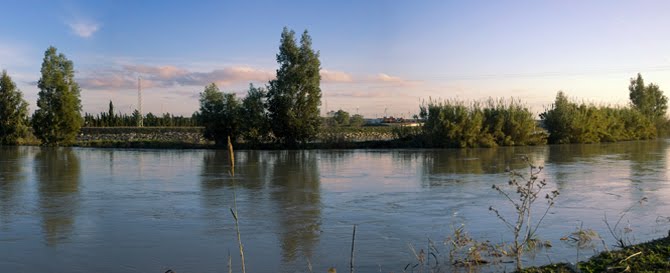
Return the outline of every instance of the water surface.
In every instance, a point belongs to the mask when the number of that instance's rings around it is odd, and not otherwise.
[[[490,185],[507,183],[506,168],[526,170],[521,156],[528,156],[534,164],[546,166],[540,177],[547,180],[549,189],[559,189],[561,194],[540,230],[540,238],[554,242],[554,246],[526,259],[527,265],[576,260],[575,248],[558,240],[580,226],[598,231],[609,245],[614,243],[603,221],[605,213],[613,223],[627,208],[634,207],[623,219],[622,225],[631,229],[630,239],[639,242],[664,236],[670,228],[670,187],[668,180],[668,144],[665,140],[653,141],[590,145],[572,145],[456,150],[382,150],[238,151],[234,178],[229,175],[227,152],[222,150],[134,150],[16,147],[0,147],[0,267],[9,272],[162,272],[169,268],[179,272],[226,272],[228,255],[233,257],[234,268],[239,268],[239,254],[231,209],[236,195],[248,272],[307,272],[310,263],[314,272],[325,272],[331,265],[342,271],[348,268],[352,226],[357,224],[356,261],[359,272],[397,272],[416,260],[407,245],[426,250],[429,238],[440,246],[453,229],[462,225],[477,239],[499,243],[510,238],[505,226],[487,209],[493,205],[508,215],[510,208]],[[591,250],[581,251],[580,258],[593,254]],[[636,206],[643,197],[648,201]]]

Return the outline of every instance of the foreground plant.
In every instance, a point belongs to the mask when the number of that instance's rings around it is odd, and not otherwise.
[[[629,212],[637,206],[642,206],[644,202],[648,201],[648,197],[643,197],[637,202],[632,205],[622,212],[616,223],[612,226],[607,218],[607,214],[605,212],[603,220],[607,227],[610,233],[616,242],[615,246],[620,248],[624,248],[633,244],[633,240],[631,237],[631,233],[633,230],[628,226],[621,228],[620,225],[622,221],[626,216]]]
[[[556,264],[552,264],[540,267],[526,269],[520,272],[527,273],[568,273],[581,272],[586,273],[609,272],[670,272],[670,239],[670,233],[669,236],[655,240],[640,244],[628,246],[622,249],[613,251],[605,251],[593,257],[586,261],[581,262],[574,266],[564,263]]]
[[[524,156],[523,159],[529,166],[529,176],[511,170],[507,170],[510,178],[507,186],[515,191],[510,193],[502,187],[495,184],[491,187],[506,198],[515,210],[515,219],[508,219],[503,216],[498,209],[492,206],[488,209],[496,214],[496,215],[509,229],[513,233],[514,239],[511,246],[511,250],[516,260],[516,270],[519,271],[523,268],[521,259],[524,249],[529,247],[537,242],[535,235],[539,226],[551,207],[554,205],[554,200],[559,194],[559,190],[554,190],[544,195],[547,205],[545,210],[541,217],[537,221],[533,221],[532,217],[533,205],[538,199],[542,197],[541,193],[547,184],[545,179],[540,180],[538,176],[544,168],[541,166],[537,167],[530,163],[529,158]]]

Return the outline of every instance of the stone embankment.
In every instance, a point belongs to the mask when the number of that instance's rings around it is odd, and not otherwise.
[[[123,142],[144,141],[167,142],[177,142],[197,144],[205,144],[209,143],[202,135],[203,127],[113,127],[101,128],[95,127],[85,127],[80,129],[80,133],[76,140],[79,142]]]
[[[207,140],[202,136],[204,127],[95,127],[83,127],[80,131],[77,141],[80,143],[115,143],[144,142],[167,143],[206,144],[212,144],[212,142]],[[396,135],[388,128],[379,127],[377,128],[362,128],[325,130],[319,133],[316,140],[317,143],[343,143],[373,141],[385,141],[394,139]]]
[[[395,139],[395,135],[390,131],[375,131],[369,130],[367,131],[363,131],[341,132],[336,131],[330,132],[323,132],[319,133],[318,138],[320,140],[327,143],[330,142],[351,142],[374,141],[383,141]]]

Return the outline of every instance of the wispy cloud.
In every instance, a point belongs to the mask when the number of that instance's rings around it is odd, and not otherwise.
[[[267,82],[275,76],[273,72],[246,66],[234,66],[221,69],[217,69],[207,72],[195,72],[186,74],[176,78],[177,83],[181,85],[202,86],[212,82],[222,86],[228,86],[239,83],[258,82]]]
[[[327,83],[348,83],[353,82],[353,78],[351,74],[345,72],[339,71],[334,71],[323,69],[321,71],[320,69],[320,74],[322,82]]]
[[[266,82],[274,77],[274,73],[266,70],[254,68],[247,66],[232,66],[203,72],[195,71],[191,71],[187,69],[169,65],[165,66],[159,66],[137,65],[133,64],[131,65],[124,65],[117,67],[93,71],[78,79],[81,86],[85,89],[101,90],[124,89],[134,89],[137,85],[137,78],[142,77],[142,86],[145,88],[162,87],[183,86],[204,86],[210,83],[215,83],[220,86],[224,87],[239,84],[253,82]]]
[[[369,78],[373,81],[371,82],[382,83],[386,83],[396,85],[407,85],[412,83],[413,82],[396,76],[392,76],[384,73],[380,73],[376,75]]]
[[[88,38],[92,36],[100,29],[100,24],[94,22],[86,21],[75,21],[77,22],[72,22],[68,23],[68,25],[74,34],[80,37],[84,38]]]
[[[329,97],[335,97],[356,98],[381,98],[390,96],[389,92],[384,91],[380,91],[374,90],[375,91],[367,90],[361,90],[357,91],[353,91],[335,92],[330,92]]]

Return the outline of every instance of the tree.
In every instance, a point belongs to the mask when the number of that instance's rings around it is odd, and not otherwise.
[[[140,127],[140,124],[143,119],[142,115],[140,114],[139,110],[135,109],[132,114],[130,118],[131,124],[134,126]]]
[[[359,127],[364,125],[365,124],[365,120],[363,116],[359,114],[356,114],[352,116],[349,121],[349,125],[353,127]]]
[[[263,138],[267,137],[269,132],[269,125],[265,105],[265,98],[267,94],[264,88],[257,88],[250,84],[247,96],[242,100],[241,113],[241,118],[243,121],[241,130],[243,138],[247,141],[254,144],[259,144]]]
[[[659,86],[651,83],[645,87],[642,76],[638,73],[636,78],[631,78],[629,88],[629,96],[633,107],[639,111],[645,116],[649,118],[651,122],[656,122],[660,120],[664,120],[668,106],[668,99],[659,88]]]
[[[80,112],[81,111],[80,90],[79,86],[74,79],[74,70],[72,61],[68,60],[63,53],[58,54],[56,48],[50,47],[46,50],[41,69],[42,75],[38,82],[39,90],[37,104],[38,108],[33,115],[33,127],[35,135],[46,145],[53,145],[70,144],[74,142],[81,126],[83,122]]]
[[[273,134],[282,142],[290,147],[294,146],[300,142],[304,142],[314,138],[317,134],[321,123],[319,107],[321,103],[320,74],[320,68],[319,53],[313,51],[311,38],[306,30],[302,35],[299,47],[296,43],[294,31],[290,31],[285,27],[281,35],[279,51],[277,55],[277,61],[280,66],[276,73],[276,79],[269,81],[268,102],[269,117]]]
[[[239,100],[231,93],[227,94],[221,92],[215,84],[211,83],[210,85],[206,86],[204,91],[200,95],[200,113],[199,115],[201,124],[205,127],[204,133],[204,137],[210,140],[214,140],[217,145],[221,145],[227,143],[227,137],[230,136],[231,140],[236,141],[240,128],[240,110],[241,108]]]
[[[556,97],[554,104],[551,105],[551,108],[540,114],[540,117],[543,122],[545,127],[549,133],[549,142],[556,144],[572,143],[574,136],[573,128],[575,127],[575,120],[577,116],[577,106],[570,102],[564,92],[559,91]]]
[[[21,91],[17,89],[15,84],[4,69],[0,78],[0,144],[16,144],[18,140],[26,134],[28,126],[27,127],[28,119],[27,111],[28,104],[22,97]]]
[[[108,113],[108,117],[109,121],[108,122],[108,126],[116,126],[116,118],[114,112],[114,107],[112,101],[110,100],[109,104]]]
[[[333,118],[338,126],[345,126],[349,125],[350,121],[350,117],[349,113],[340,109],[336,112],[334,113]]]

